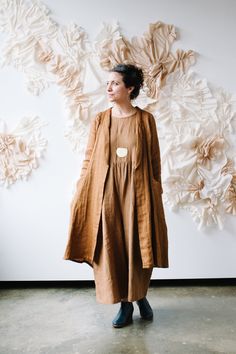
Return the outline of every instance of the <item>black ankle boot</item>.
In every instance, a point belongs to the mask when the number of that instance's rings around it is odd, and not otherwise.
[[[152,320],[153,318],[153,312],[151,307],[146,297],[143,298],[137,301],[136,302],[139,307],[141,317],[146,320]]]
[[[121,306],[119,311],[116,316],[113,320],[112,323],[113,327],[118,328],[124,327],[125,326],[132,322],[132,317],[134,309],[132,302],[121,302]]]

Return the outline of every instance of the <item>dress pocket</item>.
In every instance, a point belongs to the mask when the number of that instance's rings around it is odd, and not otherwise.
[[[152,176],[152,181],[153,185],[155,185],[157,187],[161,194],[163,193],[163,190],[160,182],[153,177]]]
[[[88,179],[87,175],[85,175],[77,181],[77,188],[71,203],[71,214],[75,223],[79,229],[82,228],[83,225],[86,220],[87,201],[88,195]]]

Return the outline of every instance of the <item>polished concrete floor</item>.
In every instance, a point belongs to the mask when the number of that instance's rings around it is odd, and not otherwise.
[[[165,287],[151,286],[148,293],[148,299],[154,310],[154,318],[151,323],[140,319],[136,303],[132,324],[117,330],[110,325],[119,308],[119,304],[111,305],[97,304],[95,298],[95,289],[91,287],[76,287],[69,287],[17,289],[0,289],[0,354],[19,354],[23,353],[36,354],[96,354],[129,354],[134,353],[148,354],[177,353],[181,354],[230,353],[236,353],[236,286],[209,286]]]

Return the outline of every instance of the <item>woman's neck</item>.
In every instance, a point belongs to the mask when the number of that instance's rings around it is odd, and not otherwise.
[[[112,106],[112,111],[114,115],[119,116],[124,116],[133,113],[135,110],[134,106],[129,102],[127,103],[114,103],[113,108]]]

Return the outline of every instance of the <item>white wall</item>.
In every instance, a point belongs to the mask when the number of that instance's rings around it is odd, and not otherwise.
[[[0,118],[7,121],[9,129],[13,128],[21,117],[28,115],[38,115],[50,124],[42,129],[49,142],[45,157],[41,162],[41,167],[34,171],[28,182],[18,182],[9,189],[0,188],[0,280],[50,280],[93,279],[92,270],[85,264],[79,264],[62,259],[67,240],[67,231],[69,219],[69,207],[72,196],[72,187],[79,174],[83,156],[76,156],[63,136],[66,116],[63,99],[57,87],[53,86],[37,98],[27,92],[22,74],[9,67],[0,71],[0,93],[1,97]],[[97,2],[89,0],[85,1],[80,0],[60,1],[47,0],[43,2],[52,10],[52,16],[58,23],[63,24],[74,21],[85,29],[92,40],[98,32],[102,21],[110,22],[114,19],[119,21],[124,35],[130,38],[134,35],[140,35],[147,30],[149,24],[159,20],[176,26],[179,36],[173,48],[191,49],[199,53],[194,70],[207,79],[212,87],[221,86],[232,93],[236,91],[236,72],[235,68],[236,46],[235,36],[236,30],[236,2],[232,0],[157,0],[141,1],[133,0],[127,1],[101,0]],[[216,229],[205,231],[198,231],[189,214],[183,211],[176,213],[170,212],[166,207],[166,215],[169,233],[169,247],[170,269],[154,269],[153,278],[173,279],[184,278],[216,278],[236,276],[236,260],[235,256],[236,246],[236,217],[228,217],[223,232]]]

